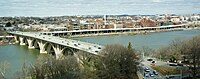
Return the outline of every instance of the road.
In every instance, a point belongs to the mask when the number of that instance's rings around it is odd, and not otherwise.
[[[152,61],[147,61],[148,58],[146,57],[141,63],[142,65],[140,67],[140,71],[143,75],[143,78],[146,79],[164,79],[156,70],[157,74],[154,74],[153,71],[155,71],[155,70],[151,68]],[[147,67],[149,71],[147,73],[146,69]],[[160,63],[162,64],[158,64],[161,65],[166,63]],[[151,76],[149,75],[152,74]],[[155,60],[155,59],[154,58],[154,60]]]
[[[145,59],[139,64],[143,64],[139,66],[142,68],[139,68],[139,71],[143,74],[143,78],[146,79],[180,79],[185,77],[189,77],[192,75],[190,73],[182,75],[180,74],[167,76],[163,76],[160,74],[159,73],[158,71],[158,75],[154,75],[152,78],[151,76],[145,77],[145,73],[149,74],[153,72],[154,71],[151,67],[152,61],[147,61],[147,59],[152,59],[156,61],[156,66],[169,66],[167,62],[161,61],[157,59],[148,57],[143,58]],[[185,69],[189,67],[184,66],[170,66],[173,67]],[[151,71],[148,72],[145,72],[145,68],[147,68]],[[166,78],[169,77],[171,78]]]

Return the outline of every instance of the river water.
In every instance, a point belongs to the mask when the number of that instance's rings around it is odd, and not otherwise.
[[[200,30],[186,30],[184,31],[176,31],[166,32],[152,33],[148,34],[134,35],[123,35],[107,36],[103,36],[89,37],[77,38],[77,39],[82,41],[94,43],[102,45],[117,44],[121,44],[125,46],[127,46],[129,42],[131,42],[133,46],[133,47],[137,48],[148,47],[155,49],[158,49],[162,47],[166,46],[173,40],[182,40],[186,39],[185,40],[190,38],[194,36],[200,35]]]
[[[35,49],[31,49],[30,51],[27,47],[28,46],[21,46],[17,44],[15,45],[6,45],[0,46],[0,64],[3,65],[1,64],[6,64],[8,65],[3,66],[0,67],[4,67],[6,66],[7,70],[6,68],[7,72],[6,70],[6,76],[8,79],[12,78],[11,79],[13,79],[13,77],[17,75],[17,71],[23,70],[22,69],[22,67],[24,63],[26,64],[30,64],[34,62],[39,54],[39,50]]]
[[[177,39],[181,39],[182,40],[191,38],[194,36],[200,35],[200,30],[187,30],[185,31],[176,31],[168,32],[152,33],[144,35],[124,35],[106,36],[100,36],[88,37],[76,38],[76,39],[87,42],[96,43],[101,45],[118,44],[123,44],[121,45],[127,46],[129,41],[130,42],[131,42],[134,47],[139,48],[143,47],[144,46],[156,49],[166,46],[173,40]],[[28,64],[34,62],[39,54],[39,50],[35,49],[31,49],[29,50],[27,46],[21,46],[17,44],[15,45],[4,45],[0,46],[0,63],[2,63],[6,62],[10,64],[6,67],[8,67],[7,76],[8,77],[10,78],[11,76],[10,75],[14,76],[15,75],[17,71],[21,70],[24,63]]]

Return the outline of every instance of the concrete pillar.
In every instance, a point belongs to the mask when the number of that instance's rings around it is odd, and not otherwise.
[[[29,50],[30,49],[34,49],[35,47],[33,45],[33,39],[29,38],[27,39],[28,45]]]
[[[45,51],[44,45],[45,47],[45,42],[39,41],[41,42],[38,42],[39,47],[40,49],[40,53],[47,53],[47,51]]]
[[[78,55],[76,53],[72,54],[76,57],[77,61],[83,63],[80,59]]]
[[[23,40],[25,39],[23,37],[19,37],[20,41],[20,45],[25,45],[25,42]]]
[[[56,58],[57,59],[58,59],[63,56],[62,51],[63,53],[63,50],[61,46],[59,45],[54,45],[52,46],[55,52]]]
[[[15,42],[15,43],[19,43],[19,39],[18,41],[17,36],[14,36]]]

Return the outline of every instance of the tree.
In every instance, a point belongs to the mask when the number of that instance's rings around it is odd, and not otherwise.
[[[145,46],[143,46],[140,51],[143,53],[144,53],[145,56],[153,56],[155,54],[155,50],[149,47]]]
[[[200,36],[196,36],[188,40],[183,41],[177,40],[173,41],[168,47],[162,48],[162,50],[160,52],[161,55],[165,55],[166,58],[175,58],[173,59],[177,60],[183,61],[183,63],[187,64],[187,65],[190,69],[191,70],[194,77],[194,79],[195,79],[197,73],[198,75],[200,72]]]
[[[6,77],[5,76],[10,66],[10,64],[9,63],[5,61],[6,62],[0,63],[0,79],[6,79]]]
[[[80,61],[82,73],[82,77],[81,75],[82,79],[97,79],[97,75],[94,73],[96,72],[95,69],[96,69],[94,63],[96,60],[96,55],[89,54],[85,52],[81,51],[79,51],[77,52],[79,57],[77,57],[81,60]]]
[[[200,71],[200,36],[195,36],[197,37],[194,37],[191,39],[187,41],[185,41],[185,46],[182,50],[184,51],[182,51],[184,56],[188,61],[189,59],[189,63],[190,65],[189,66],[191,70],[194,77],[195,79],[196,77],[197,72],[199,75]]]
[[[182,60],[182,54],[183,54],[182,50],[183,52],[182,48],[184,47],[183,42],[183,41],[179,39],[176,39],[172,41],[169,45],[169,46],[162,48],[158,51],[161,52],[159,54],[162,58],[166,59],[170,59],[171,62],[179,61]]]
[[[125,47],[121,45],[116,44],[112,45],[105,46],[105,48],[100,52],[101,56],[99,57],[98,58],[95,64],[96,68],[96,75],[101,79],[136,79],[138,78],[136,74],[137,70],[136,61],[133,56],[134,56],[134,51],[130,52],[128,49],[130,46],[130,42],[128,48]]]
[[[128,50],[131,51],[133,49],[132,46],[131,42],[129,42],[128,46]]]
[[[77,61],[77,59],[73,56],[67,56],[62,59],[56,59],[52,56],[46,55],[48,56],[44,55],[40,55],[38,59],[37,59],[35,64],[30,66],[28,70],[28,72],[25,66],[24,68],[23,66],[22,75],[19,77],[23,79],[29,78],[34,79],[80,79],[81,77],[80,65],[79,64]]]
[[[7,22],[5,26],[6,27],[11,27],[13,25],[9,22]]]

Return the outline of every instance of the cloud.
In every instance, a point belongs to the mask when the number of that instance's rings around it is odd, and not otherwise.
[[[151,0],[151,2],[161,2],[161,0]]]

